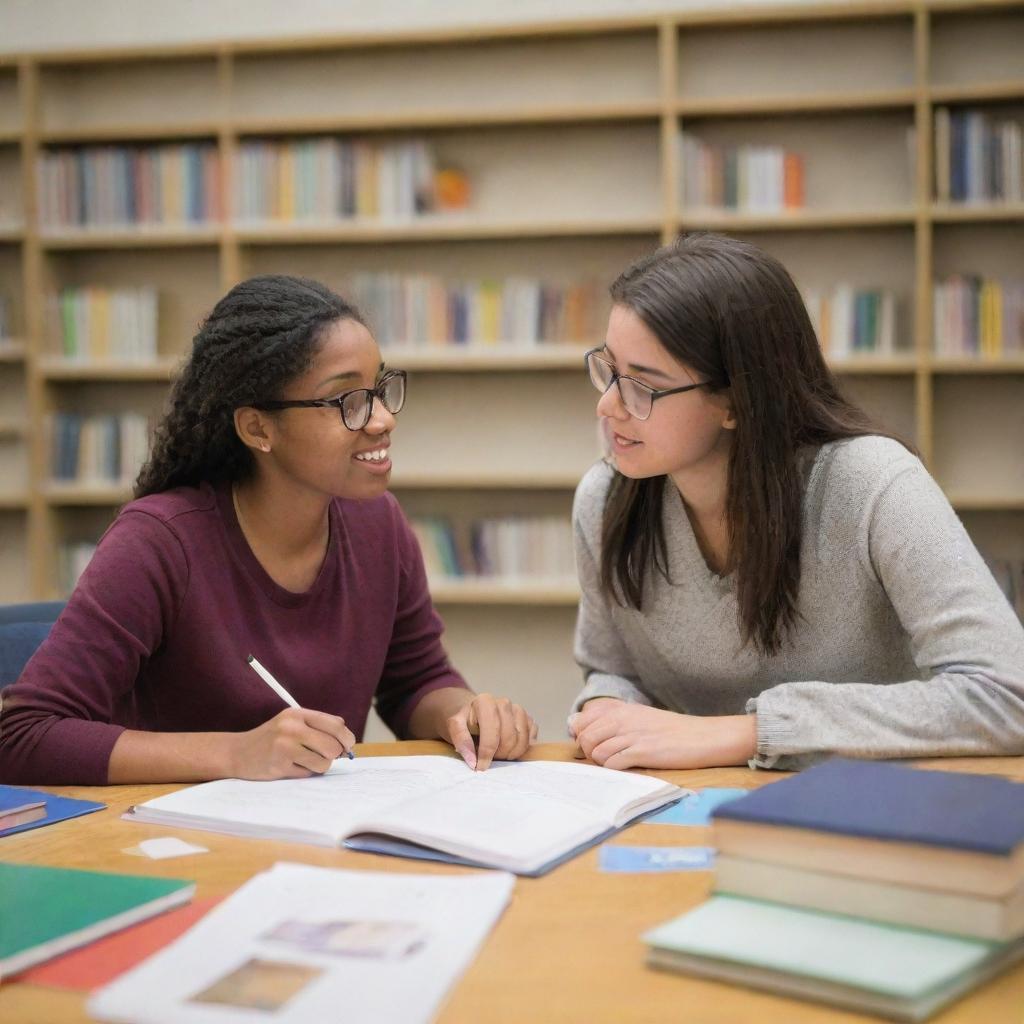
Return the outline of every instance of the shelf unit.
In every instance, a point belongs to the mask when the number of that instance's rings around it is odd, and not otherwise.
[[[124,486],[53,483],[48,478],[47,419],[56,409],[157,409],[200,317],[227,288],[247,275],[279,271],[304,274],[338,285],[354,272],[432,273],[448,278],[529,275],[566,283],[586,277],[609,281],[629,260],[688,229],[715,229],[749,239],[778,254],[802,286],[890,286],[902,295],[902,351],[892,358],[860,357],[833,364],[855,396],[888,425],[912,439],[977,539],[1000,557],[1024,556],[1024,355],[999,361],[936,357],[931,346],[932,280],[959,271],[1019,277],[1024,255],[1024,204],[957,206],[932,201],[932,122],[936,105],[1024,107],[1024,0],[856,0],[850,4],[782,6],[455,31],[0,56],[0,292],[9,298],[19,344],[0,345],[0,600],[57,597],[57,547],[62,540],[95,536],[129,494]],[[315,225],[234,221],[203,227],[54,230],[39,224],[35,168],[41,153],[52,146],[214,140],[224,166],[225,209],[230,210],[234,152],[245,139],[337,133],[391,137],[425,134],[445,157],[468,170],[475,196],[469,212],[386,222],[355,219]],[[386,357],[412,373],[412,396],[396,437],[395,492],[412,515],[569,514],[573,487],[596,454],[595,399],[582,373],[581,345],[473,346],[390,348]],[[539,710],[543,732],[554,737],[577,683],[570,652],[576,588],[566,583],[456,580],[435,583],[454,658],[479,687],[513,693]],[[678,134],[683,129],[714,143],[777,141],[806,155],[808,206],[774,216],[692,208],[680,203]],[[151,365],[70,363],[55,358],[45,334],[44,296],[60,287],[92,284],[160,287],[159,361]],[[520,660],[507,658],[507,639],[521,629],[532,637]]]

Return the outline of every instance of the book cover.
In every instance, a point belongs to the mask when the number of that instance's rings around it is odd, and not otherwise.
[[[112,874],[22,864],[0,863],[0,960],[0,978],[22,970],[171,907],[188,901],[194,891],[194,883],[183,880]]]
[[[1024,839],[1024,785],[997,777],[942,771],[930,771],[897,764],[836,758],[789,778],[762,787],[745,797],[716,809],[714,820],[730,820],[815,830],[862,837],[954,848],[1008,857]]]
[[[28,822],[0,831],[0,838],[52,824],[103,809],[106,805],[101,803],[70,798],[18,787],[0,785],[0,813],[2,813],[3,801],[9,800],[19,805],[41,801],[45,804],[46,817]]]

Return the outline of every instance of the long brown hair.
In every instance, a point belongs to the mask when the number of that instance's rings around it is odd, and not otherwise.
[[[726,508],[731,568],[735,571],[740,624],[744,642],[753,642],[762,654],[776,655],[796,622],[800,574],[803,486],[799,450],[872,433],[892,437],[845,397],[825,361],[798,289],[780,261],[753,245],[717,234],[690,234],[636,261],[610,286],[612,302],[630,308],[657,337],[668,353],[688,366],[715,391],[729,389],[736,426],[729,460]],[[602,588],[617,603],[641,610],[646,573],[652,566],[668,578],[668,555],[662,520],[663,477],[632,479],[615,472],[603,514],[601,569]]]

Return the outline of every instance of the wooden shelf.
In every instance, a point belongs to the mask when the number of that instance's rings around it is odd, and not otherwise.
[[[945,86],[933,86],[928,93],[932,104],[957,103],[967,103],[1024,99],[1024,79],[1011,81]]]
[[[22,131],[14,130],[0,130],[0,145],[16,145],[20,143],[23,135]]]
[[[546,370],[577,370],[583,373],[583,356],[588,346],[567,344],[540,343],[535,346],[518,346],[511,344],[497,344],[492,346],[447,344],[434,347],[391,346],[382,348],[382,354],[389,364],[411,371],[422,372],[486,372]]]
[[[962,358],[934,356],[929,364],[929,369],[936,374],[1024,374],[1024,355],[998,359],[974,358]]]
[[[782,213],[754,213],[739,211],[685,209],[678,219],[679,229],[712,229],[726,231],[789,231],[794,230],[847,229],[900,226],[914,226],[916,219],[914,207],[892,209],[838,210],[834,211],[805,209]]]
[[[0,441],[5,441],[22,439],[26,436],[27,430],[24,421],[7,418],[0,418]]]
[[[1024,496],[980,495],[959,494],[952,492],[946,495],[954,509],[961,512],[973,512],[1024,511]]]
[[[1024,221],[1024,203],[1008,203],[944,204],[934,203],[930,210],[931,219],[937,223],[958,223],[1011,222]]]
[[[473,578],[444,578],[430,580],[430,589],[433,600],[438,604],[461,605],[537,605],[575,607],[579,601],[579,587],[575,580],[557,581]]]
[[[79,362],[59,359],[50,359],[41,364],[42,375],[47,379],[55,381],[144,381],[165,382],[169,381],[180,364],[180,360],[170,360],[153,363]]]
[[[29,500],[27,496],[22,494],[0,494],[0,511],[24,511],[28,509],[29,505]]]
[[[916,355],[896,355],[892,356],[863,356],[832,360],[827,360],[833,372],[843,375],[905,375],[915,373],[920,365]]]
[[[483,108],[416,110],[318,118],[238,119],[231,127],[240,136],[283,136],[400,131],[408,129],[461,128],[496,126],[564,124],[653,120],[661,117],[662,105],[654,101],[588,106],[557,106],[513,109]]]
[[[41,246],[47,250],[169,248],[217,245],[220,241],[223,229],[219,225],[211,227],[184,228],[131,226],[105,229],[91,228],[68,230],[44,229],[40,236]]]
[[[43,144],[64,144],[71,145],[101,143],[155,142],[200,139],[216,139],[220,130],[220,124],[213,122],[191,124],[187,123],[173,124],[128,124],[68,129],[42,129],[39,133],[39,141]]]
[[[66,506],[118,506],[131,500],[130,488],[124,485],[112,484],[88,484],[76,482],[50,481],[44,486],[44,498],[48,504],[55,507]]]
[[[910,109],[914,107],[918,95],[915,89],[902,89],[875,92],[794,94],[788,95],[683,99],[676,104],[676,113],[683,118],[720,118],[759,115],[810,114],[824,112],[857,112],[894,109]]]
[[[26,353],[26,347],[24,342],[16,341],[12,339],[0,339],[0,364],[22,363],[25,359]]]
[[[0,243],[17,243],[23,241],[25,234],[25,230],[23,226],[6,224],[0,224]]]
[[[455,215],[448,217],[424,217],[402,222],[341,221],[316,227],[299,224],[235,225],[232,231],[239,242],[251,245],[296,245],[350,243],[405,242],[446,240],[643,235],[658,235],[661,230],[661,220],[656,218],[623,220],[593,219],[570,221],[481,221]]]

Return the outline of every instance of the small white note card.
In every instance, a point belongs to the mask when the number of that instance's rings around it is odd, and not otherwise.
[[[176,837],[161,837],[141,841],[137,846],[122,851],[134,855],[140,855],[155,859],[164,859],[208,852],[207,848],[189,843]]]

